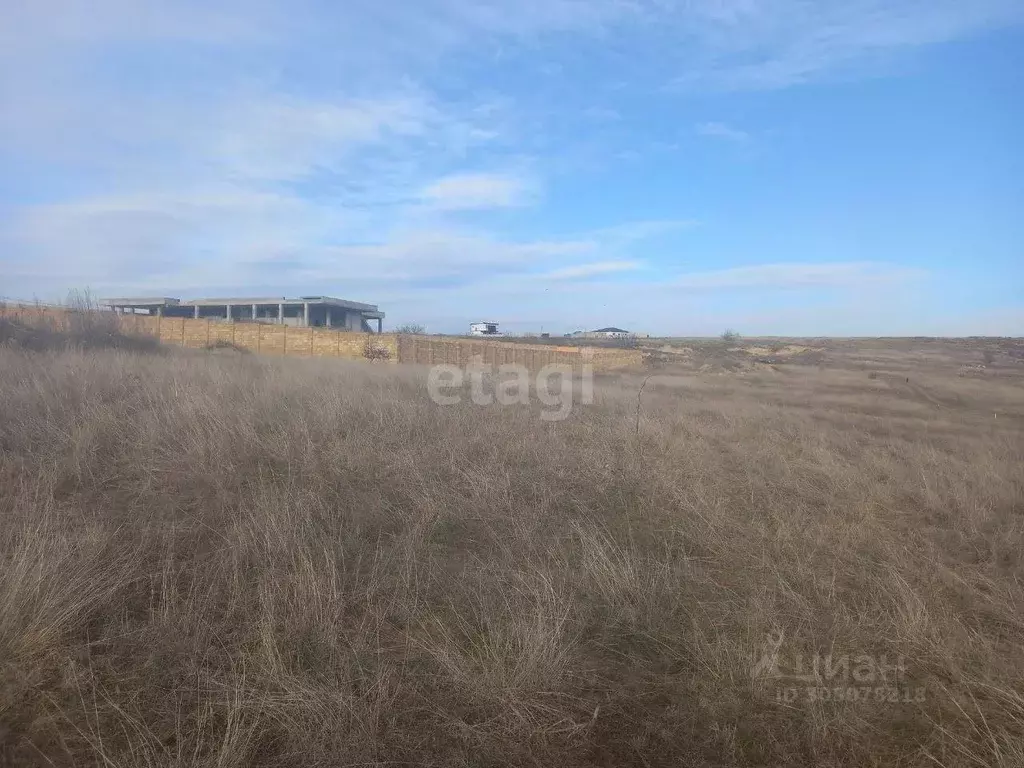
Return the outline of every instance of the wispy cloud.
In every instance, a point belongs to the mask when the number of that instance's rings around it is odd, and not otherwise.
[[[394,147],[437,131],[442,118],[431,103],[414,96],[394,96],[375,99],[336,99],[304,100],[272,97],[232,104],[218,115],[219,120],[206,135],[206,152],[233,178],[247,177],[275,181],[300,179],[318,171],[341,171],[357,148],[364,152],[370,144]]]
[[[448,176],[431,183],[422,192],[422,199],[433,208],[440,210],[465,210],[510,207],[521,205],[533,197],[534,191],[533,186],[521,177],[509,174],[479,173],[462,173]]]
[[[788,289],[820,287],[853,288],[867,285],[889,283],[922,278],[928,274],[923,270],[878,262],[826,262],[822,263],[780,263],[755,265],[677,275],[670,281],[671,285],[685,289],[705,291],[745,289]]]
[[[893,56],[925,46],[958,39],[983,29],[1024,21],[1024,7],[1014,0],[986,0],[970,5],[954,0],[936,0],[924,4],[915,0],[825,0],[809,5],[803,0],[776,0],[754,3],[742,0],[672,6],[671,21],[692,32],[697,40],[695,51],[684,72],[676,74],[675,84],[689,88],[734,90],[783,88],[839,75],[848,77],[859,71],[872,72]]]
[[[0,242],[22,257],[10,260],[7,271],[22,284],[58,296],[68,287],[87,284],[100,291],[146,289],[207,291],[215,287],[245,292],[275,286],[303,291],[312,285],[345,283],[351,289],[379,291],[382,286],[395,284],[428,285],[435,281],[464,285],[513,278],[559,280],[581,279],[640,268],[638,260],[615,258],[641,237],[627,240],[609,230],[588,231],[557,239],[501,237],[489,233],[458,228],[408,228],[418,220],[413,215],[401,216],[387,228],[387,216],[361,209],[340,209],[280,193],[255,193],[244,186],[194,191],[191,195],[151,194],[27,208],[14,229],[9,229]]]
[[[605,261],[582,264],[566,267],[539,275],[540,279],[555,280],[563,280],[582,279],[615,273],[619,273],[638,270],[644,265],[640,262],[633,260],[620,260],[618,261]]]
[[[732,127],[726,124],[718,122],[705,122],[697,125],[696,130],[698,134],[709,137],[727,140],[739,143],[744,143],[750,140],[750,136],[747,132]]]
[[[595,230],[595,235],[603,240],[623,246],[628,246],[637,242],[667,235],[698,226],[700,222],[694,219],[678,218],[676,219],[652,219],[627,222]]]
[[[585,237],[556,240],[526,240],[500,239],[482,234],[448,229],[416,232],[399,235],[384,242],[362,245],[337,246],[324,251],[325,260],[318,266],[328,271],[338,264],[344,264],[359,276],[407,280],[457,279],[464,283],[472,283],[491,278],[526,273],[541,266],[595,251],[601,246]]]

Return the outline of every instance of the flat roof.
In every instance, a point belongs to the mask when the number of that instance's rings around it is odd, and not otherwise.
[[[101,300],[104,305],[111,306],[134,307],[175,306],[217,306],[254,304],[259,305],[275,305],[282,304],[295,305],[310,304],[337,307],[360,312],[374,319],[383,318],[384,314],[378,310],[378,305],[352,301],[326,296],[305,296],[296,298],[280,297],[233,297],[203,298],[182,301],[172,297],[138,297],[110,298]]]
[[[145,306],[176,305],[180,304],[179,299],[170,297],[139,297],[129,298],[110,298],[101,300],[102,304],[110,306]]]
[[[265,305],[288,304],[310,304],[331,306],[360,311],[375,312],[379,308],[375,305],[357,302],[325,296],[291,298],[285,297],[228,297],[195,299],[181,302],[182,306],[223,306],[229,304],[250,304]]]

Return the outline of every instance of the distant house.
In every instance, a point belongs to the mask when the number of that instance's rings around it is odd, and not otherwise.
[[[627,338],[636,335],[624,329],[613,327],[607,327],[590,331],[576,331],[571,334],[572,337],[581,338]]]
[[[591,332],[591,335],[596,337],[615,338],[624,338],[632,335],[629,331],[615,327],[606,327]]]
[[[498,329],[498,324],[494,322],[479,322],[470,324],[470,335],[479,336],[500,336],[501,334]]]

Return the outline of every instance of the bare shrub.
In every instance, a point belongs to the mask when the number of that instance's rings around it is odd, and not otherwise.
[[[363,357],[368,360],[373,361],[386,361],[390,360],[392,356],[391,351],[388,347],[371,339],[367,339],[363,349]]]
[[[107,338],[120,335],[117,314],[101,306],[92,296],[88,290],[72,290],[68,295],[65,305],[67,312],[66,317],[70,333],[82,339],[95,339],[101,342]]]
[[[205,349],[210,351],[231,352],[242,354],[252,354],[252,351],[233,342],[224,339],[220,339],[204,346]]]

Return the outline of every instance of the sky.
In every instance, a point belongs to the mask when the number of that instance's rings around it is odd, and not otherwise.
[[[417,322],[433,332],[465,332],[473,320],[497,321],[504,331],[561,333],[612,325],[655,335],[711,336],[729,328],[746,335],[1024,335],[1024,0],[255,0],[0,0],[0,298],[58,302],[74,289],[96,296],[151,295],[182,297],[330,295],[380,305],[390,327]]]

